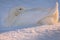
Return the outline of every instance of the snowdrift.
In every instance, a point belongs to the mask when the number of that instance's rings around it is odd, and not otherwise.
[[[22,29],[14,30],[16,31],[11,31],[3,33],[0,34],[0,40],[60,40],[60,23],[58,24],[50,25],[46,25],[34,27]]]

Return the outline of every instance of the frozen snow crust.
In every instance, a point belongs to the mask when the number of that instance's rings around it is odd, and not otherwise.
[[[0,40],[60,40],[60,23],[58,24],[50,25],[46,25],[34,27],[28,28],[20,29],[13,31],[6,32],[4,33],[0,33]]]

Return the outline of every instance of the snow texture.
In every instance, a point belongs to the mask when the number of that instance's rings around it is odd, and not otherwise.
[[[34,27],[28,28],[20,29],[13,31],[6,32],[4,33],[0,33],[0,40],[60,40],[60,23],[58,24],[50,25],[46,25]]]

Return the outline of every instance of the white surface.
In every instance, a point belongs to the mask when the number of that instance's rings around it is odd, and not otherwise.
[[[13,31],[2,33],[0,35],[0,40],[60,40],[60,22],[59,24],[51,25],[46,25],[34,27],[28,28],[20,29]]]

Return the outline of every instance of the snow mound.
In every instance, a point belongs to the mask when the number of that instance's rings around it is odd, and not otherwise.
[[[55,24],[57,25],[46,25],[34,27],[30,28],[20,29],[13,31],[2,33],[0,35],[0,40],[60,40],[60,24]]]

